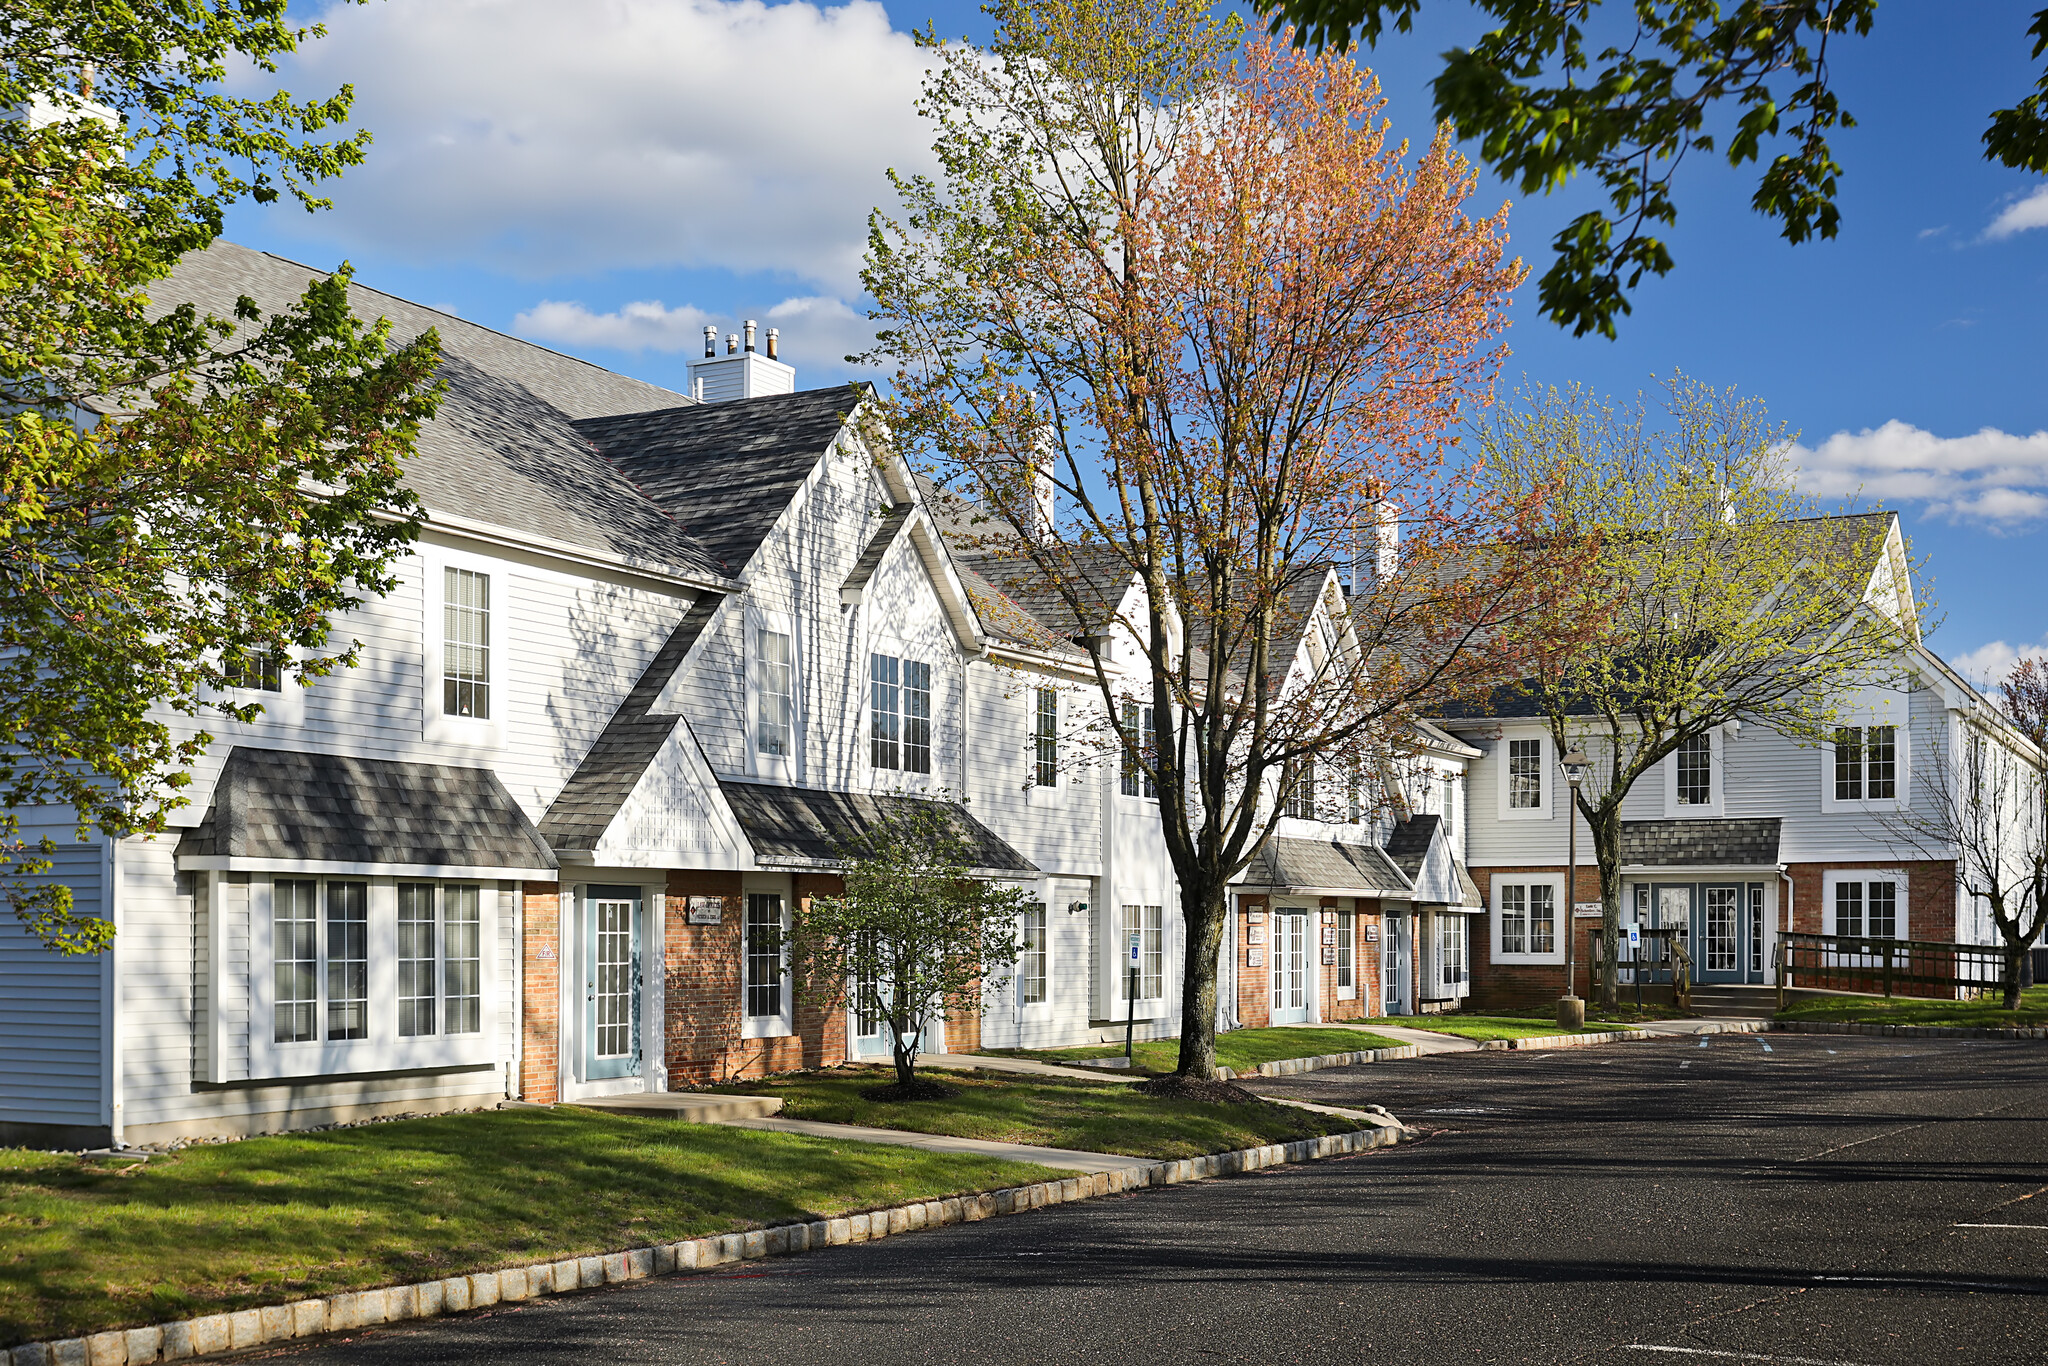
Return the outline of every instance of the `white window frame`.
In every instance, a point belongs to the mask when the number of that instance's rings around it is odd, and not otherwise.
[[[1821,778],[1821,810],[1827,814],[1879,813],[1903,811],[1910,801],[1911,759],[1910,732],[1902,717],[1887,714],[1882,716],[1865,715],[1843,718],[1829,730],[1828,738],[1818,746]],[[1843,727],[1852,727],[1867,732],[1872,726],[1893,726],[1895,753],[1895,797],[1879,799],[1868,798],[1840,799],[1836,797],[1834,730]],[[1862,749],[1862,788],[1867,794],[1869,782],[1868,742]]]
[[[1354,1000],[1358,998],[1359,964],[1357,929],[1359,917],[1355,910],[1339,908],[1335,914],[1336,963],[1334,964],[1335,996],[1337,1000]],[[1347,983],[1344,979],[1347,973],[1351,980]]]
[[[224,700],[240,705],[259,703],[265,710],[254,722],[238,723],[221,716],[210,722],[208,728],[218,733],[224,725],[230,729],[245,724],[253,728],[267,726],[298,727],[304,725],[307,689],[291,671],[291,666],[303,656],[296,648],[286,647],[279,661],[280,689],[276,692],[236,687],[203,690],[203,700]]]
[[[253,875],[249,885],[249,1014],[247,1027],[252,1078],[275,1078],[466,1066],[499,1062],[503,1052],[499,955],[505,917],[511,914],[498,880],[487,877],[405,877],[313,872],[281,872]],[[472,1033],[401,1036],[398,1032],[397,883],[435,882],[438,918],[442,887],[459,883],[479,887],[479,1029]],[[274,1038],[274,887],[278,880],[320,883],[316,896],[316,1037],[310,1041],[278,1043]],[[326,885],[330,882],[367,882],[368,1035],[358,1039],[326,1039]]]
[[[1488,891],[1491,946],[1491,961],[1498,963],[1535,964],[1562,964],[1565,960],[1566,937],[1570,930],[1571,909],[1564,899],[1564,877],[1559,873],[1494,873]],[[1504,951],[1502,944],[1502,890],[1509,886],[1547,886],[1551,888],[1557,917],[1554,950],[1547,953],[1522,952],[1512,953]],[[1471,968],[1469,934],[1467,940],[1467,972],[1469,981]]]
[[[1554,749],[1551,736],[1544,730],[1524,729],[1504,732],[1498,743],[1497,790],[1499,820],[1506,821],[1551,819],[1556,783]],[[1537,740],[1540,746],[1538,772],[1541,785],[1541,800],[1535,808],[1511,807],[1511,746],[1514,741],[1532,740]]]
[[[1019,942],[1020,950],[1015,976],[1018,1006],[1027,1018],[1052,1012],[1054,991],[1053,919],[1049,903],[1041,899],[1027,902],[1020,918]],[[1024,939],[1026,924],[1035,915],[1042,940],[1036,953],[1041,996],[1037,1001],[1025,1000],[1026,959],[1030,954]]]
[[[1127,997],[1128,977],[1126,907],[1160,908],[1159,940],[1161,959],[1158,996],[1142,996],[1135,1002],[1134,1018],[1141,1020],[1164,1017],[1171,994],[1176,935],[1172,901],[1160,890],[1147,888],[1140,890],[1125,889],[1108,905],[1110,927],[1108,953],[1107,999],[1114,1017],[1121,1020],[1132,1007]],[[1145,986],[1144,960],[1141,956],[1140,990]],[[1141,955],[1148,952],[1141,942]]]
[[[1822,915],[1823,933],[1830,936],[1838,934],[1836,915],[1837,888],[1844,883],[1868,883],[1874,881],[1889,881],[1895,884],[1897,899],[1896,931],[1892,938],[1902,940],[1911,939],[1910,912],[1910,884],[1905,870],[1897,868],[1859,868],[1851,869],[1823,870]],[[1867,887],[1863,895],[1863,929],[1854,937],[1875,939],[1886,937],[1869,934],[1867,927],[1869,919]]]
[[[1141,803],[1157,806],[1159,800],[1154,779],[1144,768],[1136,763],[1120,743],[1117,754],[1117,799],[1134,807]],[[1155,751],[1153,767],[1156,772],[1158,747],[1162,744],[1161,730],[1155,713],[1149,731],[1144,718],[1155,710],[1151,704],[1134,698],[1120,698],[1118,704],[1117,723],[1120,729],[1124,724],[1123,709],[1128,706],[1136,709],[1130,724],[1136,729],[1142,749],[1145,737],[1149,734]],[[1134,792],[1124,792],[1124,784],[1128,780],[1138,789]]]
[[[502,748],[507,714],[513,700],[507,646],[513,598],[508,563],[442,546],[424,546],[420,556],[422,568],[420,639],[422,655],[422,738],[428,742],[477,751],[494,752]],[[485,575],[490,585],[486,638],[489,664],[490,714],[486,719],[451,716],[444,713],[444,622],[446,570],[453,568]]]
[[[1032,683],[1026,690],[1028,731],[1025,749],[1027,776],[1025,787],[1028,805],[1038,807],[1056,807],[1064,804],[1064,793],[1073,780],[1060,766],[1064,751],[1064,729],[1069,719],[1069,702],[1066,690],[1049,681]],[[1038,763],[1038,748],[1040,740],[1040,694],[1051,691],[1055,699],[1054,733],[1053,737],[1055,784],[1047,785],[1039,782]]]
[[[800,782],[804,749],[804,662],[799,638],[790,614],[750,607],[742,615],[744,628],[745,706],[743,734],[748,773],[753,777],[785,783]],[[762,663],[759,653],[759,634],[764,631],[785,635],[790,642],[790,674],[791,720],[790,753],[779,756],[760,752],[758,727],[760,714]],[[861,698],[864,718],[868,696],[863,686]],[[865,743],[867,728],[864,723],[859,733]],[[866,669],[861,672],[865,683]]]
[[[1704,804],[1682,804],[1678,799],[1678,781],[1679,753],[1675,750],[1662,761],[1665,816],[1669,818],[1704,817],[1721,817],[1725,812],[1726,777],[1723,728],[1716,726],[1706,733],[1710,751],[1709,765],[1710,801]]]
[[[739,938],[742,1039],[789,1037],[795,1033],[794,1020],[793,982],[790,968],[787,936],[791,926],[792,888],[787,878],[744,878],[740,908],[741,932]],[[747,993],[747,965],[750,949],[750,898],[755,895],[773,895],[781,898],[782,961],[780,1001],[779,1014],[758,1016],[748,1013]]]
[[[889,789],[927,789],[939,784],[946,749],[942,729],[947,710],[944,704],[943,673],[940,664],[932,662],[929,651],[917,651],[892,638],[877,635],[869,639],[862,665],[863,681],[859,733],[864,768],[875,785]],[[894,659],[897,666],[897,716],[896,766],[892,768],[874,764],[872,743],[874,718],[872,668],[876,656]],[[910,717],[905,703],[908,687],[906,676],[910,665],[923,665],[929,674],[928,770],[921,772],[906,768]]]

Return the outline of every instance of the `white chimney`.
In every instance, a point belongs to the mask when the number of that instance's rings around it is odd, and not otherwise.
[[[707,325],[705,332],[706,345],[704,358],[689,365],[690,393],[701,402],[717,402],[794,393],[794,368],[778,360],[778,329],[768,329],[766,355],[756,349],[757,321],[750,318],[744,322],[745,343],[742,351],[740,333],[727,333],[725,355],[717,354],[718,329]]]

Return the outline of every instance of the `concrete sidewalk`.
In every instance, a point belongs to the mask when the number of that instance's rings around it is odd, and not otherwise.
[[[1356,1028],[1363,1032],[1377,1034],[1406,1045],[1412,1045],[1422,1055],[1477,1051],[1480,1045],[1474,1040],[1410,1027],[1387,1025],[1375,1022],[1369,1025],[1355,1026],[1343,1025],[1322,1027]]]
[[[916,1061],[916,1067],[966,1071],[980,1070],[1098,1082],[1109,1081],[1129,1084],[1145,1080],[1147,1076],[1120,1069],[1069,1067],[1032,1060],[974,1054],[919,1054]]]
[[[727,1126],[802,1134],[815,1137],[914,1147],[930,1151],[974,1155],[1091,1173],[1151,1166],[1157,1159],[1025,1145],[845,1124],[777,1118],[748,1118],[723,1121]]]

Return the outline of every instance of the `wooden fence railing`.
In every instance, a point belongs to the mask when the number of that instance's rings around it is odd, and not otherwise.
[[[1635,985],[1640,999],[1640,987],[1645,984],[1670,984],[1673,988],[1675,1003],[1680,1009],[1689,1008],[1692,979],[1692,963],[1685,937],[1672,927],[1656,928],[1643,927],[1639,932],[1641,943],[1632,951],[1625,938],[1621,943],[1618,956],[1619,982],[1622,986]],[[1600,980],[1603,944],[1596,928],[1587,938],[1587,960],[1592,981]]]
[[[1787,988],[1800,987],[1878,992],[1888,996],[1905,989],[1906,994],[1952,996],[1959,990],[2001,990],[2005,973],[2004,950],[1998,946],[1788,932],[1780,935],[1775,956],[1781,1007]],[[1933,992],[1910,988],[1935,988]]]

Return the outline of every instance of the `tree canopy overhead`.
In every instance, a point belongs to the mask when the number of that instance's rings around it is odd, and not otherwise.
[[[234,62],[266,69],[319,29],[287,25],[283,0],[98,3],[22,0],[0,15],[0,161],[0,643],[0,886],[32,933],[58,951],[91,952],[110,942],[109,922],[76,913],[65,886],[45,879],[55,842],[22,837],[21,813],[40,807],[112,837],[161,829],[211,736],[174,716],[258,715],[268,694],[304,683],[353,659],[353,645],[329,641],[330,618],[393,584],[388,567],[416,532],[416,506],[400,484],[401,463],[427,415],[439,343],[431,333],[401,347],[349,311],[346,268],[271,317],[245,297],[226,319],[151,297],[181,256],[214,242],[229,203],[291,196],[316,209],[315,182],[361,160],[365,132],[319,140],[347,120],[350,91],[304,103],[234,98],[219,87]]]
[[[1594,331],[1612,337],[1642,276],[1668,274],[1674,261],[1657,232],[1677,222],[1672,177],[1687,154],[1722,155],[1732,167],[1764,162],[1751,203],[1793,243],[1836,236],[1840,221],[1832,134],[1856,124],[1832,88],[1833,71],[1875,22],[1878,0],[1616,0],[1468,0],[1493,25],[1466,46],[1447,51],[1433,85],[1437,116],[1480,145],[1480,159],[1526,194],[1555,191],[1579,171],[1597,176],[1610,207],[1580,214],[1553,238],[1554,259],[1538,286],[1545,315],[1579,335]],[[1259,0],[1276,33],[1291,25],[1298,41],[1316,47],[1376,46],[1390,29],[1409,33],[1426,0]],[[1982,139],[1986,158],[2015,169],[2048,174],[2048,69],[2031,93],[1992,113]],[[2048,55],[2048,9],[2041,9],[2027,30],[2033,61]]]

